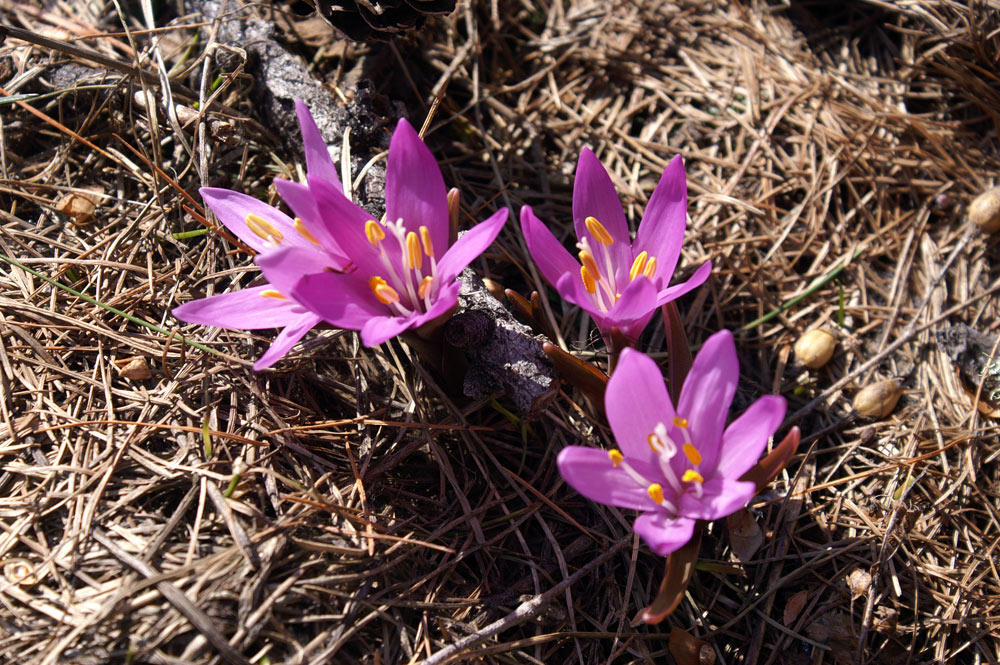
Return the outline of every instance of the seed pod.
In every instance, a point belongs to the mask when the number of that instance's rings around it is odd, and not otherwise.
[[[794,345],[795,356],[802,364],[811,369],[817,369],[823,366],[831,359],[836,347],[836,336],[829,330],[820,328],[811,330],[805,333]]]
[[[1000,231],[1000,187],[996,187],[978,195],[968,206],[968,218],[986,233],[992,233]]]
[[[873,418],[883,418],[893,411],[903,392],[902,387],[897,379],[885,379],[865,387],[855,395],[853,402],[854,409],[863,416]]]

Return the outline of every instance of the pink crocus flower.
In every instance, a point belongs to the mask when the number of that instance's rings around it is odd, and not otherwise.
[[[303,275],[347,268],[349,262],[336,239],[336,226],[333,220],[316,216],[293,219],[279,210],[250,196],[229,189],[200,188],[203,199],[229,231],[258,253],[256,260],[269,283],[235,292],[221,294],[183,304],[173,310],[174,317],[186,322],[232,329],[252,329],[283,328],[265,354],[254,363],[254,370],[260,370],[271,366],[287,353],[309,330],[322,321],[321,317],[290,297],[294,285]],[[326,145],[311,115],[303,102],[296,101],[296,110],[302,133],[309,177],[339,192],[342,187]],[[295,264],[267,261],[268,253],[293,249],[298,260]]]
[[[656,362],[636,350],[625,349],[607,387],[605,404],[608,421],[619,447],[609,451],[571,445],[560,452],[556,462],[564,479],[576,490],[590,499],[614,506],[642,511],[635,521],[634,529],[656,553],[663,556],[680,548],[691,539],[696,520],[713,520],[732,514],[745,505],[755,493],[755,483],[738,480],[756,463],[785,414],[785,400],[778,396],[762,396],[726,428],[726,416],[736,390],[739,373],[733,335],[724,329],[710,337],[696,356],[682,389],[676,409],[671,401]]]
[[[505,207],[462,235],[453,245],[449,242],[450,218],[444,181],[434,157],[405,118],[399,122],[391,140],[386,171],[386,220],[378,221],[346,197],[330,180],[309,176],[307,186],[285,181],[277,183],[280,193],[300,218],[308,222],[317,218],[337,220],[337,242],[353,265],[343,273],[325,272],[303,276],[291,292],[291,297],[337,328],[360,330],[362,344],[373,347],[407,330],[416,329],[446,314],[456,306],[460,284],[456,279],[460,272],[493,242],[509,215]],[[260,259],[261,266],[296,265],[304,254],[301,248],[289,246]]]
[[[581,307],[590,314],[602,335],[608,340],[613,327],[619,329],[630,342],[635,342],[657,307],[675,299],[701,285],[711,272],[711,262],[704,263],[686,282],[668,286],[680,256],[686,225],[687,192],[683,161],[678,155],[669,163],[649,201],[633,243],[619,198],[609,175],[591,150],[584,148],[577,164],[572,205],[579,261],[570,254],[527,205],[521,209],[521,226],[527,246],[542,274],[566,300]]]

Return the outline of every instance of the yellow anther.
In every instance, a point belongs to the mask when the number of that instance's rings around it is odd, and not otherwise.
[[[434,257],[434,250],[430,232],[427,226],[421,225],[418,230],[419,230],[420,237],[424,252],[428,257]]]
[[[685,443],[683,447],[684,452],[689,461],[694,465],[699,465],[702,461],[702,457],[699,451],[690,443]]]
[[[418,297],[422,299],[426,298],[432,286],[433,280],[432,276],[428,275],[422,279],[417,292]]]
[[[643,271],[643,275],[649,279],[652,279],[656,271],[657,261],[655,257],[649,257],[648,261]]]
[[[294,228],[301,236],[311,243],[318,246],[320,245],[319,241],[309,231],[300,218],[296,217],[294,221]]]
[[[643,270],[646,264],[647,256],[647,251],[643,251],[638,255],[636,256],[631,267],[629,274],[630,281],[634,280]]]
[[[654,502],[658,504],[662,504],[664,498],[663,493],[662,486],[656,483],[652,483],[647,490],[649,496]]]
[[[623,459],[623,455],[620,451],[616,449],[608,450],[608,455],[614,467],[618,467],[622,463]]]
[[[376,298],[383,304],[387,305],[398,302],[400,299],[399,294],[381,277],[375,276],[369,279],[369,285]]]
[[[269,241],[275,244],[280,244],[283,240],[283,235],[271,224],[258,216],[251,213],[245,218],[245,222],[248,228],[256,235],[265,241]]]
[[[378,243],[385,238],[385,233],[378,222],[375,220],[368,220],[365,225],[365,233],[369,242],[371,243],[373,247],[378,247]]]
[[[411,231],[406,236],[406,243],[408,268],[412,270],[420,270],[422,266],[423,256],[421,252],[420,242],[416,233]]]
[[[278,291],[273,289],[266,289],[260,292],[261,297],[283,300],[289,299]]]
[[[672,421],[675,426],[682,429],[686,429],[689,427],[689,423],[684,417],[675,416]]]
[[[589,293],[593,294],[596,290],[596,285],[594,279],[590,274],[585,266],[581,266],[581,276],[586,289]]]
[[[588,250],[584,249],[577,253],[581,263],[587,270],[595,281],[601,281],[601,276],[597,264],[592,254]]]
[[[592,237],[598,242],[606,246],[613,245],[614,239],[607,230],[596,218],[590,216],[585,219],[585,224]]]
[[[700,484],[704,483],[704,479],[701,474],[694,470],[686,470],[682,477],[681,481],[686,483],[689,482],[695,482]]]

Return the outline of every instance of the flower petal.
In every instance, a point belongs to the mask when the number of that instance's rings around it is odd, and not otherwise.
[[[315,313],[334,326],[345,329],[360,330],[368,320],[374,317],[384,317],[390,314],[390,310],[376,299],[369,287],[366,279],[355,274],[338,274],[325,272],[305,276],[294,286],[290,295],[294,300]]]
[[[768,442],[783,420],[786,407],[785,399],[779,396],[765,395],[756,401],[740,416],[730,424],[723,434],[721,453],[714,470],[708,469],[711,475],[738,479],[758,461]]]
[[[687,281],[674,285],[662,290],[657,294],[656,305],[661,306],[684,295],[693,290],[705,282],[711,273],[712,267],[711,261],[705,261]]]
[[[373,318],[366,322],[361,329],[361,341],[367,347],[374,347],[410,329],[417,330],[423,325],[445,314],[457,304],[457,298],[461,283],[454,282],[439,292],[436,300],[428,312],[406,316],[385,316]]]
[[[643,251],[656,258],[658,265],[656,280],[658,286],[662,287],[668,284],[677,264],[686,229],[687,213],[687,193],[685,172],[682,158],[678,155],[673,158],[664,171],[649,201],[636,235],[636,239],[633,249],[633,257]]]
[[[522,232],[529,251],[544,278],[557,288],[561,277],[566,274],[579,274],[580,265],[555,237],[547,227],[533,212],[529,205],[521,208],[520,220]]]
[[[262,253],[255,258],[255,262],[261,269],[265,277],[275,290],[286,296],[290,295],[292,290],[296,284],[304,275],[323,272],[330,266],[330,257],[316,247],[290,247]]]
[[[713,520],[728,516],[746,505],[754,495],[756,490],[756,483],[741,481],[730,478],[717,477],[707,480],[702,486],[703,495],[701,499],[697,499],[689,492],[683,495],[679,501],[678,512],[687,517],[706,520]]]
[[[674,415],[673,405],[667,392],[663,377],[655,361],[640,352],[627,348],[622,352],[618,364],[609,380],[605,395],[605,409],[609,423],[618,445],[631,465],[633,458],[652,461],[654,455],[647,438],[661,422],[669,427]]]
[[[692,538],[695,524],[695,520],[682,517],[673,517],[662,511],[651,511],[642,514],[635,520],[633,528],[654,552],[660,556],[664,556],[681,548]]]
[[[582,495],[592,500],[612,506],[641,510],[649,510],[656,507],[648,494],[648,487],[639,483],[620,467],[616,467],[612,464],[607,451],[579,446],[568,446],[558,453],[557,462],[560,473],[569,485]]]
[[[321,318],[312,313],[306,312],[297,320],[291,323],[282,330],[272,343],[268,350],[255,363],[253,367],[255,371],[263,370],[271,366],[288,353],[291,349],[308,331],[321,322]]]
[[[400,119],[391,140],[386,171],[386,205],[387,221],[402,219],[407,230],[416,232],[421,225],[427,226],[436,252],[443,252],[449,245],[449,232],[450,218],[447,201],[445,184],[436,160],[413,128],[405,119]]]
[[[253,214],[268,223],[281,235],[282,245],[305,245],[309,242],[295,231],[293,220],[277,209],[253,197],[227,189],[204,187],[198,190],[206,203],[225,226],[231,232],[247,245],[258,252],[274,249],[277,245],[267,241],[252,231],[246,222],[248,215]]]
[[[173,309],[172,315],[184,322],[230,329],[255,329],[278,328],[288,325],[297,320],[306,310],[289,300],[262,296],[264,291],[273,290],[270,284],[211,296],[183,304]]]
[[[301,131],[308,174],[324,180],[333,185],[337,189],[343,192],[343,187],[337,174],[336,168],[331,157],[326,143],[311,113],[303,100],[297,99],[294,104]]]
[[[373,274],[378,266],[377,253],[369,242],[365,233],[365,224],[373,217],[349,200],[341,193],[324,181],[308,177],[309,190],[315,201],[318,211],[331,233],[335,234],[341,251],[366,274]]]
[[[346,267],[350,262],[337,239],[338,230],[335,223],[335,218],[328,218],[321,215],[315,198],[308,186],[280,178],[276,178],[273,182],[280,195],[317,241],[322,249],[332,256],[335,264],[341,268]]]
[[[578,238],[587,237],[592,247],[598,243],[586,228],[585,219],[592,216],[598,220],[612,236],[614,243],[608,248],[612,255],[617,272],[623,270],[627,272],[631,266],[631,239],[628,226],[618,194],[609,175],[594,153],[588,148],[583,148],[578,161],[574,183],[572,208],[575,228]]]
[[[502,208],[487,219],[461,235],[438,262],[438,274],[440,279],[450,283],[469,263],[485,251],[493,242],[503,227],[509,215],[508,208]]]
[[[682,388],[677,410],[678,415],[688,420],[690,427],[690,437],[702,456],[702,463],[706,469],[714,469],[719,456],[726,418],[736,390],[739,374],[738,362],[732,334],[727,330],[722,330],[709,337],[697,354]]]

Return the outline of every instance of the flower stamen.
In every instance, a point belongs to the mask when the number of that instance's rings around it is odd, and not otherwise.
[[[581,276],[585,287],[589,294],[594,294],[596,291],[596,284],[594,279],[589,272],[586,266],[582,265],[580,269],[581,271]]]
[[[434,250],[430,232],[427,226],[421,225],[418,230],[419,230],[420,237],[424,252],[429,257],[434,257]]]
[[[690,482],[694,482],[700,484],[704,483],[704,479],[701,474],[694,470],[686,470],[680,481],[687,483]]]
[[[265,241],[270,242],[276,245],[280,245],[283,240],[283,235],[271,224],[257,215],[250,213],[245,219],[246,226],[256,235]]]
[[[588,216],[585,220],[585,224],[587,229],[593,238],[602,245],[609,246],[614,243],[614,239],[604,226],[594,217]]]
[[[378,276],[373,276],[369,281],[369,286],[375,296],[381,304],[390,305],[399,302],[400,298],[397,291],[387,284],[386,280]]]
[[[373,247],[377,248],[380,241],[382,241],[385,237],[385,232],[376,220],[368,220],[365,225],[365,233],[368,240]]]
[[[421,250],[420,242],[416,233],[411,231],[406,235],[407,263],[409,270],[420,270],[423,263],[423,257]]]
[[[428,275],[422,279],[417,292],[418,297],[422,299],[426,299],[431,290],[434,281],[432,276]]]
[[[582,249],[578,254],[580,260],[582,265],[590,274],[595,281],[601,281],[601,276],[596,262],[593,255],[586,249]]]
[[[630,281],[634,281],[639,274],[642,274],[647,260],[647,251],[643,251],[638,255],[636,256],[630,269],[629,276]]]
[[[702,461],[702,457],[699,451],[690,443],[686,442],[683,446],[683,452],[692,465],[698,466]]]
[[[620,451],[616,449],[608,450],[608,455],[610,460],[615,468],[619,467],[623,460],[623,455]]]
[[[288,300],[288,298],[275,289],[266,289],[260,292],[261,297],[283,300]]]
[[[661,505],[663,504],[664,500],[663,490],[661,485],[657,483],[653,483],[648,486],[647,491],[649,496],[656,504]]]
[[[320,247],[320,243],[308,229],[300,218],[296,217],[294,220],[294,228],[299,234],[301,236],[309,242]]]
[[[657,266],[657,262],[656,258],[651,256],[648,261],[643,271],[643,274],[646,278],[651,280],[655,274]]]

